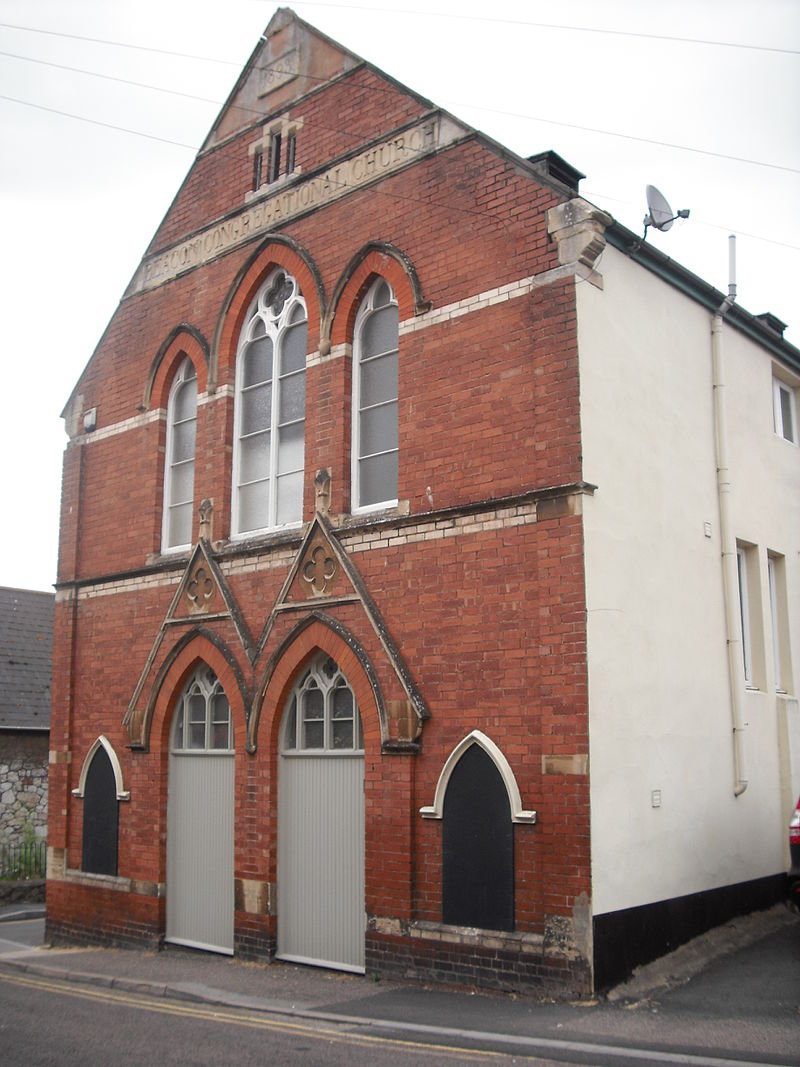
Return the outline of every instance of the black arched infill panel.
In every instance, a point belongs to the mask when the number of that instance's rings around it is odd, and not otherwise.
[[[82,857],[82,871],[110,875],[117,875],[118,851],[118,817],[119,803],[117,799],[115,776],[110,759],[103,746],[99,746],[93,756],[86,775],[84,794]]]
[[[508,794],[502,776],[493,761],[480,745],[472,744],[466,750],[454,768],[447,786],[443,810],[443,860],[442,921],[447,924],[510,931],[514,929],[514,838]]]

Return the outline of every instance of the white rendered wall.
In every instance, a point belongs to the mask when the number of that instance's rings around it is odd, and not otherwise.
[[[800,628],[800,449],[775,436],[772,418],[772,361],[769,354],[728,326],[723,329],[734,536],[756,545],[761,593],[761,640],[765,650],[760,691],[745,693],[744,776],[750,782],[744,795],[734,798],[734,767],[714,443],[710,313],[608,246],[601,261],[604,291],[583,282],[577,284],[584,478],[598,487],[594,497],[584,499],[588,642],[593,910],[600,914],[778,873],[785,868],[788,809],[800,787],[800,727],[796,702],[775,695],[767,578],[767,550],[785,555],[794,669],[786,687],[797,698]],[[794,736],[792,756],[785,729],[787,706]]]

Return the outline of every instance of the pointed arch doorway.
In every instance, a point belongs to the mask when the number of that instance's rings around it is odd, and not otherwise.
[[[281,959],[363,973],[365,921],[364,874],[364,759],[362,725],[354,693],[334,659],[326,653],[319,653],[301,674],[286,706],[280,733],[278,795],[278,955]]]
[[[176,704],[170,734],[167,818],[167,866],[166,941],[231,955],[234,947],[233,809],[234,793],[234,741],[229,702],[212,668],[203,665],[194,672]]]

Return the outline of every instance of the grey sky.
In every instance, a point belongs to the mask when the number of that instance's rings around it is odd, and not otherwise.
[[[785,337],[800,343],[796,290],[800,271],[800,5],[793,0],[675,0],[574,0],[567,6],[538,1],[431,0],[432,11],[423,13],[421,0],[348,3],[294,3],[298,15],[404,83],[524,156],[552,148],[586,174],[581,194],[641,233],[646,183],[658,185],[675,208],[691,208],[691,219],[647,240],[722,290],[727,285],[727,234],[737,233],[739,302],[751,312],[771,311],[790,324]],[[0,0],[0,118],[5,137],[0,166],[4,235],[2,265],[7,412],[2,427],[7,507],[3,527],[0,584],[46,589],[55,577],[61,455],[66,440],[59,414],[211,123],[277,5],[256,0],[136,0],[110,4],[101,0]],[[76,37],[128,43],[129,48]]]

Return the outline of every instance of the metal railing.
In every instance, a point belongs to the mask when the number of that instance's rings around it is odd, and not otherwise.
[[[46,874],[46,866],[47,846],[45,840],[37,840],[32,842],[19,844],[9,844],[0,842],[0,879],[9,880],[24,880],[45,878]]]

